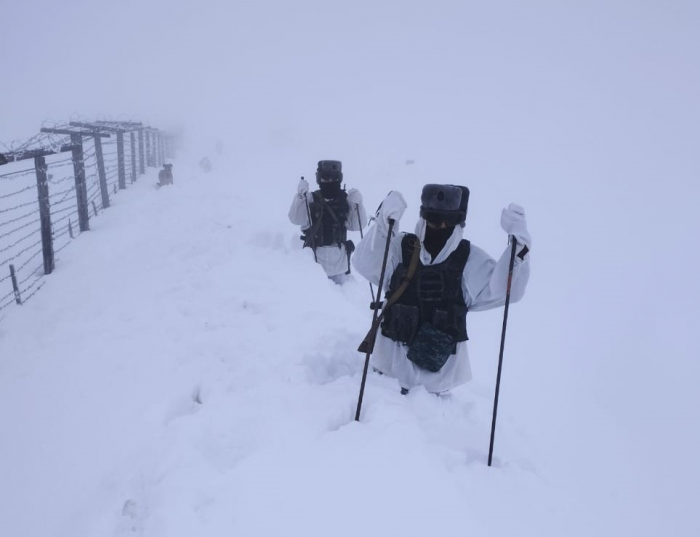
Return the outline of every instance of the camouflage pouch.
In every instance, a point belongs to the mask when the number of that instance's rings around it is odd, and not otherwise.
[[[439,330],[428,323],[423,323],[420,327],[413,343],[409,346],[407,355],[408,359],[418,366],[431,372],[437,372],[444,366],[448,359],[455,349],[455,341],[453,337]]]

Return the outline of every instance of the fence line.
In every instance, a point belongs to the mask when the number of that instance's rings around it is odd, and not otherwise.
[[[13,305],[21,305],[34,296],[46,282],[45,277],[54,270],[56,256],[83,232],[89,230],[89,221],[110,206],[110,197],[132,184],[151,167],[161,167],[166,158],[173,158],[174,140],[164,132],[135,122],[96,121],[92,122],[75,122],[42,129],[39,134],[2,152],[8,145],[0,144],[0,166],[18,163],[22,169],[0,173],[0,312]],[[47,158],[52,158],[68,152],[69,157],[47,162]],[[30,208],[34,209],[17,217],[15,212]],[[34,166],[29,168],[20,164],[32,160]]]

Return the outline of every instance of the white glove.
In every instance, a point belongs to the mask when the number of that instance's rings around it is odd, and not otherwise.
[[[356,189],[352,188],[348,190],[347,200],[349,204],[354,205],[358,205],[362,203],[362,196],[360,192]]]
[[[407,205],[402,195],[397,191],[391,191],[382,202],[377,213],[377,218],[382,222],[388,222],[390,219],[398,222],[402,216],[407,206]]]
[[[526,245],[530,250],[531,246],[531,238],[527,228],[525,217],[525,212],[523,208],[515,203],[511,203],[508,208],[502,210],[501,219],[501,226],[507,234],[514,236],[519,244]]]
[[[307,181],[303,178],[302,177],[298,185],[298,194],[302,197],[306,195],[307,192],[308,194],[309,189],[309,185]]]

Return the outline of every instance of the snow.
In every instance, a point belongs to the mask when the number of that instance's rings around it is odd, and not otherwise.
[[[299,249],[296,229],[285,221],[284,196],[263,206],[242,189],[248,174],[237,172],[231,158],[219,158],[211,175],[202,173],[186,153],[174,161],[175,186],[155,189],[155,170],[113,198],[113,207],[91,220],[91,230],[60,253],[56,271],[33,301],[11,310],[1,323],[0,416],[4,439],[0,447],[3,481],[0,519],[6,535],[193,535],[356,534],[361,531],[409,535],[466,530],[478,535],[589,535],[593,533],[652,535],[675,526],[666,516],[675,512],[685,521],[675,532],[689,535],[698,520],[689,512],[698,483],[672,473],[683,469],[670,463],[666,472],[635,444],[634,426],[618,423],[592,396],[602,383],[580,390],[574,372],[557,360],[538,312],[537,275],[528,295],[511,313],[493,468],[486,467],[498,339],[490,336],[489,349],[481,340],[482,314],[498,333],[501,312],[471,315],[472,355],[481,370],[473,382],[442,398],[418,389],[403,397],[395,380],[370,373],[360,423],[353,421],[364,357],[355,351],[371,321],[367,283],[358,279],[341,287],[329,282],[308,251]],[[665,481],[687,486],[668,497],[657,490]]]
[[[132,119],[184,133],[184,144],[173,162],[174,186],[155,189],[156,169],[112,197],[112,204],[57,256],[56,270],[30,302],[0,312],[0,537],[60,536],[379,535],[697,536],[700,532],[700,464],[697,328],[697,228],[700,61],[697,3],[687,1],[531,3],[483,2],[281,2],[237,3],[203,0],[196,5],[132,2],[86,5],[70,0],[60,4],[27,1],[4,6],[0,50],[23,57],[0,84],[0,142],[29,138],[45,119]],[[359,278],[341,287],[328,281],[285,217],[300,175],[311,179],[318,159],[342,159],[348,187],[360,188],[370,213],[391,188],[400,190],[409,204],[400,228],[413,229],[423,183],[460,182],[472,189],[466,236],[495,257],[506,247],[499,211],[511,201],[524,205],[533,239],[531,279],[525,298],[510,310],[493,466],[486,465],[503,310],[475,313],[468,318],[474,381],[441,398],[418,389],[403,397],[395,380],[369,373],[360,423],[354,421],[364,356],[355,351],[371,322],[369,285]],[[55,47],[79,27],[81,60],[72,61]],[[214,168],[207,175],[196,165],[206,155]]]

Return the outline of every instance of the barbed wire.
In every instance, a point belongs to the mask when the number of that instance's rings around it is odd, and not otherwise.
[[[40,240],[35,243],[34,243],[29,246],[18,252],[12,257],[11,257],[4,261],[0,262],[0,267],[10,263],[12,261],[31,249],[36,246],[42,243],[42,240]],[[41,250],[38,252],[41,253]]]
[[[0,302],[4,301],[5,300],[9,297],[14,295],[14,287],[13,290],[6,294],[0,298]],[[6,278],[9,279],[9,276]]]
[[[45,284],[46,282],[40,282],[44,278],[42,277],[37,279],[34,283],[22,291],[24,292],[28,291],[39,282],[42,284],[38,286],[33,292],[26,296],[22,298],[22,302],[25,303],[29,301]]]
[[[3,248],[0,249],[0,253],[2,253],[8,251],[16,246],[23,241],[28,239],[30,238],[37,233],[41,233],[41,229],[40,229],[32,231],[30,234],[24,236],[19,239],[18,239],[13,243],[8,245]]]
[[[0,233],[0,238],[3,238],[8,236],[18,231],[31,225],[36,223],[40,223],[41,219],[37,219],[35,220],[30,222],[16,228],[8,232],[1,234]]]
[[[54,210],[51,211],[51,216],[56,215],[60,213],[62,213],[69,210],[71,211],[75,211],[76,215],[77,213],[77,206],[68,206],[70,207],[65,207],[60,209]],[[62,219],[57,219],[56,222],[58,222],[62,221]]]
[[[37,211],[33,211],[30,213],[28,213],[24,215],[4,222],[0,222],[0,227],[4,227],[5,226],[23,219],[24,218],[30,217],[35,215]]]
[[[61,191],[55,192],[49,195],[49,199],[51,199],[67,193],[67,192],[71,192],[75,190],[75,186],[73,184],[70,188]]]
[[[52,162],[47,162],[47,166],[50,167],[59,167],[59,165],[73,164],[73,158],[72,156],[65,159],[60,160]]]
[[[52,202],[51,206],[58,206],[68,198],[71,192],[75,191],[76,186],[71,186],[71,188],[64,191],[62,192],[66,194],[59,200],[55,202]],[[53,211],[53,209],[52,209],[52,213],[57,211]]]
[[[3,174],[0,174],[0,178],[9,178],[10,180],[15,179],[19,177],[31,174],[35,171],[33,167],[32,169],[18,170],[20,171],[11,172]]]
[[[62,211],[60,212],[65,212],[65,210],[71,210],[71,209],[75,212],[71,213],[70,213],[52,221],[52,225],[55,227],[58,224],[72,217],[73,216],[77,217],[78,215],[77,208],[75,207],[69,207],[65,209],[60,210]]]
[[[31,185],[20,190],[13,192],[12,193],[0,196],[0,199],[5,199],[29,190],[36,188],[35,185]]]
[[[158,161],[158,142],[150,143],[150,139],[136,136],[133,131],[125,131],[123,136],[112,136],[100,141],[104,171],[104,183],[100,181],[100,167],[98,161],[95,137],[76,129],[67,123],[46,119],[41,126],[70,130],[80,135],[83,148],[82,156],[85,173],[85,192],[87,204],[91,204],[96,217],[98,207],[103,211],[102,188],[106,182],[108,190],[119,191],[120,168],[124,170],[124,178],[135,182],[141,175],[141,160],[147,165]],[[0,223],[0,229],[15,223],[20,223],[0,234],[0,239],[5,239],[23,231],[22,236],[17,236],[11,244],[5,244],[0,250],[0,255],[21,248],[8,259],[0,261],[1,268],[16,260],[22,261],[15,273],[23,273],[18,285],[25,303],[45,285],[42,263],[27,272],[27,267],[43,254],[42,239],[34,242],[30,239],[41,234],[41,218],[37,218],[39,212],[35,210]],[[78,224],[80,215],[75,198],[76,186],[54,187],[75,179],[73,172],[56,178],[51,172],[46,179],[53,187],[49,196],[52,221],[52,240],[54,247],[54,255],[66,248],[74,239],[81,231]],[[8,144],[0,142],[0,149],[20,160],[23,156],[31,158],[29,151],[40,150],[58,155],[63,146],[69,146],[73,141],[70,135],[40,132],[23,141],[13,141]],[[25,168],[0,174],[0,179],[13,180],[26,178],[37,172],[35,168]],[[47,163],[47,169],[52,171],[74,165],[72,155]],[[0,200],[11,199],[33,190],[34,184],[0,195]],[[14,289],[0,298],[0,311],[15,302]],[[0,210],[1,214],[40,204],[36,200]],[[7,281],[11,276],[0,277],[0,283]],[[109,122],[112,118],[105,116],[101,121]],[[33,226],[37,227],[30,233],[25,232]],[[118,123],[130,120],[120,117]],[[86,119],[84,123],[96,123]],[[76,219],[72,227],[70,219]]]
[[[73,240],[72,238],[69,238],[63,245],[59,247],[54,249],[54,255],[58,254],[60,252],[68,246]],[[67,231],[60,235],[61,237],[69,232]]]
[[[65,181],[72,180],[74,180],[74,175],[72,174],[70,175],[64,176],[61,178],[57,180],[51,179],[47,179],[48,182],[53,185],[57,185]]]
[[[25,203],[9,208],[0,210],[0,214],[9,212],[20,208],[25,207],[32,205],[38,205],[38,200],[36,200],[29,202]]]
[[[16,302],[14,298],[4,303],[5,304],[0,303],[0,311]],[[14,295],[14,291],[10,294]]]
[[[43,278],[45,275],[43,272],[44,267],[43,263],[28,273],[26,277],[18,282],[18,286],[21,290],[21,286],[32,277],[39,279]],[[40,270],[42,273],[38,275],[37,274]]]

